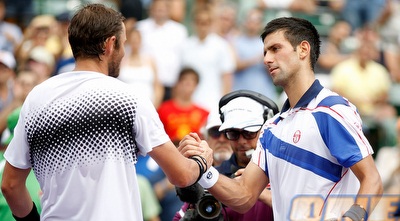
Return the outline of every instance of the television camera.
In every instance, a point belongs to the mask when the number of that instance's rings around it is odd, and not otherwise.
[[[181,201],[188,203],[188,206],[183,217],[179,221],[223,221],[222,204],[215,198],[205,189],[204,189],[197,183],[194,184],[184,188],[180,188],[176,187],[177,194]]]

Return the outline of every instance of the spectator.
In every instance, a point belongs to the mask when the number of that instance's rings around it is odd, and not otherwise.
[[[186,0],[170,0],[169,3],[170,4],[169,9],[170,18],[175,21],[181,23],[183,23],[186,15],[186,10],[185,12],[186,6]]]
[[[204,128],[203,136],[213,151],[213,160],[214,158],[213,166],[219,166],[223,161],[228,160],[231,156],[233,152],[232,148],[228,140],[223,132],[219,131],[219,128],[222,123],[220,117],[218,110],[214,110],[209,113],[208,117],[207,122]]]
[[[201,80],[193,96],[194,102],[209,111],[217,106],[219,98],[231,91],[232,85],[232,76],[235,66],[232,48],[230,46],[227,41],[218,35],[212,32],[213,24],[215,21],[211,10],[205,6],[201,8],[197,8],[193,16],[194,20],[195,34],[190,37],[183,45],[182,61],[182,65],[191,67],[197,71]]]
[[[172,87],[176,82],[181,66],[181,50],[182,42],[184,42],[188,35],[187,31],[184,25],[181,24],[170,19],[169,14],[168,0],[153,0],[150,7],[149,18],[137,22],[137,27],[142,35],[143,43],[143,52],[151,55],[155,59],[158,75],[159,78],[164,87],[164,100],[171,98],[171,91]]]
[[[279,111],[275,103],[267,97],[252,91],[245,90],[243,91],[234,91],[221,98],[220,105],[221,114],[223,119],[220,129],[230,141],[234,153],[229,160],[223,162],[220,166],[216,167],[219,172],[229,177],[235,177],[240,176],[239,169],[245,168],[250,161],[252,153],[256,148],[262,125],[268,119]],[[247,220],[260,221],[274,220],[272,210],[272,204],[271,193],[266,186],[265,190],[261,193],[259,198],[255,204],[250,210],[243,214],[237,212],[227,207],[225,211],[225,220],[234,220],[243,221]]]
[[[363,122],[365,132],[376,152],[378,152],[380,146],[385,144],[386,140],[392,140],[394,139],[386,136],[393,134],[388,131],[393,130],[391,126],[396,114],[394,107],[388,101],[388,95],[391,85],[390,75],[385,67],[376,61],[378,55],[377,40],[377,33],[369,28],[365,28],[359,32],[359,44],[357,49],[354,53],[352,57],[338,64],[333,68],[331,73],[332,85],[332,90],[345,97],[357,107]],[[382,135],[376,133],[382,129]]]
[[[240,32],[237,22],[238,18],[237,19],[238,10],[237,6],[234,2],[230,1],[221,1],[221,2],[215,5],[215,10],[214,8],[216,18],[215,27],[215,32],[230,43],[232,42],[232,41]]]
[[[397,115],[400,116],[400,96],[398,96],[400,93],[400,0],[387,0],[384,8],[380,16],[377,21],[378,29],[382,39],[383,50],[384,64],[388,69],[393,83],[389,95],[389,99],[390,103],[396,107],[397,111]]]
[[[362,28],[365,26],[369,26],[375,23],[384,7],[386,3],[385,0],[346,0],[341,13],[341,17],[350,24],[352,29],[352,33],[356,32],[357,30]]]
[[[166,132],[176,146],[183,137],[183,136],[191,132],[200,132],[201,128],[205,123],[209,112],[195,104],[192,100],[193,93],[199,82],[199,76],[196,71],[190,68],[183,68],[178,76],[178,80],[172,91],[172,98],[163,102],[157,110],[161,121],[163,124]],[[181,203],[178,197],[176,196],[174,186],[166,179],[164,174],[155,163],[153,169],[146,163],[143,168],[138,169],[139,173],[144,170],[150,180],[157,180],[153,182],[154,189],[162,207],[162,212],[160,216],[162,220],[171,220],[175,213],[180,207]],[[146,161],[150,161],[152,159],[145,158]]]
[[[214,165],[219,172],[224,175],[231,178],[241,175],[239,169],[245,168],[250,161],[252,152],[255,150],[261,127],[264,122],[279,111],[275,103],[267,97],[253,91],[245,90],[240,90],[229,93],[222,97],[219,103],[220,117],[222,123],[219,129],[229,141],[233,151],[233,153],[230,158],[224,161],[218,166]],[[255,221],[257,220],[261,221],[274,220],[271,205],[271,194],[269,190],[265,189],[254,206],[248,212],[241,214],[225,206],[222,210],[223,220],[242,221],[251,220]],[[185,203],[180,210],[175,214],[174,221],[185,219],[192,214],[192,210],[196,210],[196,203]]]
[[[201,80],[198,73],[194,69],[188,68],[183,68],[179,74],[178,80],[173,89],[172,98],[163,102],[157,110],[166,132],[174,143],[178,145],[179,141],[187,134],[191,132],[200,133],[202,125],[206,122],[209,111],[198,106],[192,99],[193,94]]]
[[[27,60],[25,63],[20,65],[22,71],[23,70],[27,70],[35,72],[38,76],[39,83],[40,82],[42,82],[46,80],[52,76],[54,72],[55,68],[55,59],[53,54],[47,50],[47,48],[43,46],[37,46],[31,50],[28,55]]]
[[[386,0],[386,4],[377,22],[378,31],[382,39],[383,49],[384,54],[385,64],[389,71],[391,75],[393,82],[400,83],[400,28],[400,0]]]
[[[236,70],[234,74],[233,86],[233,90],[238,90],[245,89],[255,91],[269,97],[273,100],[277,100],[277,91],[268,72],[265,68],[263,62],[263,43],[260,38],[260,34],[262,30],[263,20],[263,12],[255,8],[250,10],[249,10],[245,20],[242,26],[242,32],[240,35],[233,39],[232,43],[236,58]]]
[[[17,47],[21,42],[23,37],[22,29],[17,25],[16,24],[5,21],[6,11],[6,5],[5,0],[0,0],[0,50],[8,51],[9,52],[14,53]]]
[[[12,53],[7,51],[0,51],[0,93],[0,111],[12,101],[14,97],[13,91],[13,87],[15,75],[16,62],[14,57]]]
[[[351,54],[354,49],[345,44],[349,41],[346,40],[352,39],[351,30],[351,26],[345,21],[339,19],[330,29],[327,38],[321,42],[321,54],[316,66],[316,74],[322,74],[329,75],[333,67],[337,64],[341,62],[350,58]]]
[[[28,94],[38,83],[38,78],[37,74],[31,71],[19,71],[13,83],[13,97],[12,101],[5,106],[0,112],[0,134],[3,133],[2,137],[8,136],[9,132],[5,131],[7,127],[7,119],[11,113],[15,112],[16,109],[21,107],[26,98]],[[8,140],[7,144],[10,142]]]
[[[258,6],[264,10],[269,9],[285,9],[291,11],[302,12],[306,13],[311,14],[315,12],[317,8],[316,6],[315,0],[282,0],[278,1],[274,0],[258,0]]]
[[[118,5],[119,9],[119,10],[126,19],[124,20],[127,29],[127,33],[130,33],[130,29],[134,27],[135,27],[136,23],[144,18],[143,12],[144,10],[142,0],[120,0]]]
[[[24,31],[24,35],[23,40],[16,50],[15,55],[18,63],[22,64],[27,60],[29,56],[32,49],[38,46],[46,47],[47,50],[52,53],[53,56],[57,56],[60,52],[62,50],[62,46],[59,38],[56,33],[58,29],[56,20],[54,15],[36,15],[31,21],[28,26]]]
[[[156,108],[161,104],[163,97],[164,91],[164,87],[160,82],[158,77],[157,70],[153,57],[145,54],[141,51],[142,41],[141,33],[136,29],[133,28],[127,35],[127,52],[121,64],[120,74],[119,74],[118,78],[124,82],[130,84],[137,93],[149,98],[152,102]]]

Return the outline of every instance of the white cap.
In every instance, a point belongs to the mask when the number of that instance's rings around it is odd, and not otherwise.
[[[51,67],[54,66],[55,62],[55,59],[52,53],[47,50],[44,46],[36,46],[30,51],[29,58],[37,62],[46,64],[47,65]]]
[[[16,61],[14,56],[11,52],[7,51],[0,51],[0,63],[2,63],[8,67],[10,69],[14,69],[16,66]]]
[[[213,110],[209,113],[205,129],[207,130],[214,127],[219,126],[222,124],[218,110]]]
[[[264,122],[264,106],[258,102],[250,98],[246,97],[238,97],[233,99],[221,108],[221,111],[224,117],[224,121],[219,129],[221,131],[232,128],[241,129],[252,132],[256,132],[260,129]]]

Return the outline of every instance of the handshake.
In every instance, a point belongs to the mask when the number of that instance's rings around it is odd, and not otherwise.
[[[199,176],[195,183],[199,183],[202,187],[207,189],[213,186],[217,182],[219,175],[218,171],[212,166],[213,160],[213,151],[208,145],[206,141],[200,139],[197,133],[190,133],[183,138],[180,142],[178,147],[178,151],[184,156],[193,160],[199,165],[199,172],[200,170]]]

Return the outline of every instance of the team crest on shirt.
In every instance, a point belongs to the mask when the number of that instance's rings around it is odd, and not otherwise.
[[[294,133],[293,138],[293,143],[296,143],[300,140],[301,136],[301,132],[302,131],[298,130]]]

